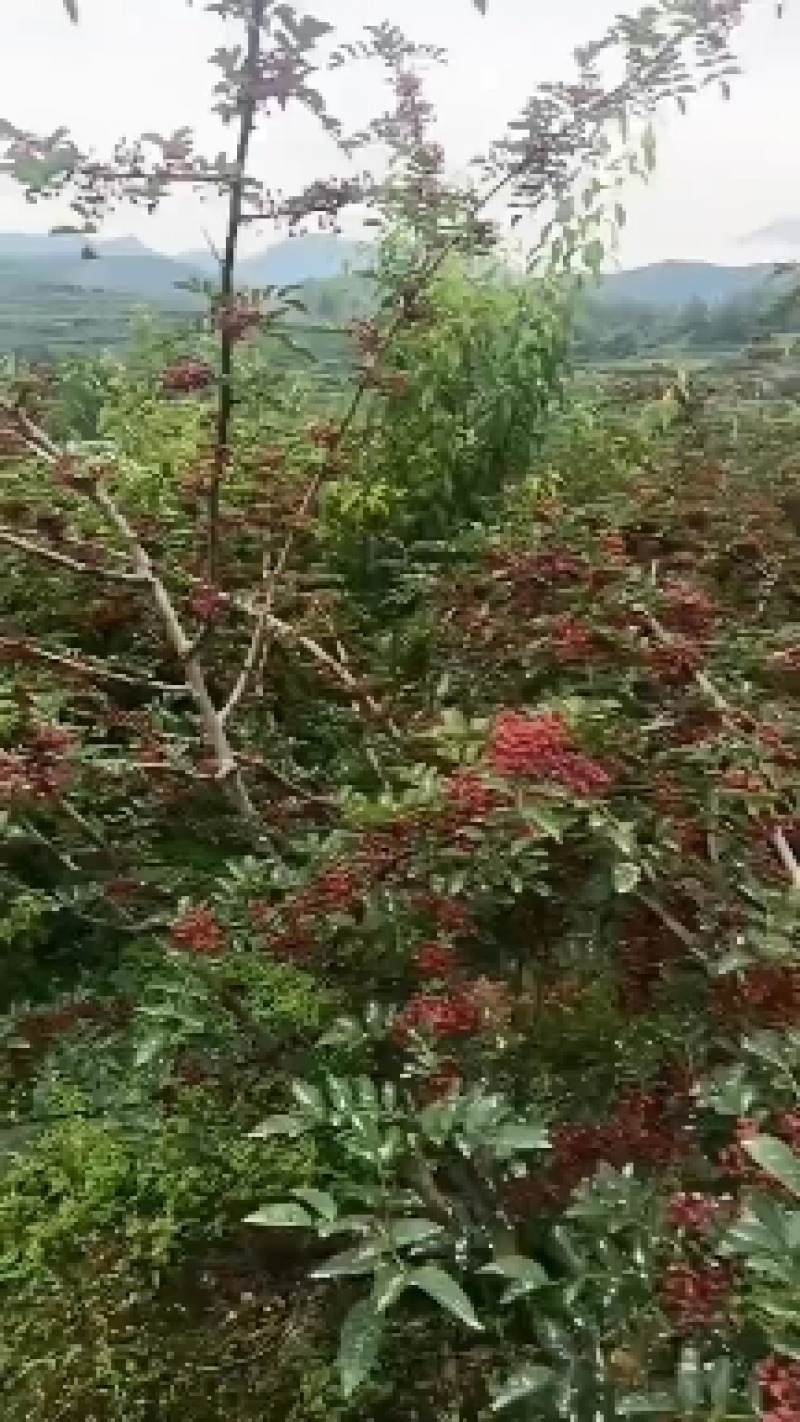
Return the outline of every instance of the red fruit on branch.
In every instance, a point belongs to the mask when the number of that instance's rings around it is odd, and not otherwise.
[[[215,957],[221,955],[225,949],[225,937],[214,912],[206,905],[200,905],[187,911],[172,926],[170,937],[173,947],[181,951],[189,952],[202,956]]]
[[[678,1333],[685,1334],[724,1324],[729,1315],[731,1297],[737,1277],[732,1266],[713,1260],[704,1264],[676,1263],[669,1266],[662,1280],[660,1290],[662,1305]]]
[[[457,966],[458,958],[454,950],[449,944],[436,941],[419,944],[413,955],[413,964],[419,975],[424,978],[446,980],[451,977]]]
[[[204,390],[213,384],[215,378],[213,368],[202,360],[184,359],[175,362],[164,369],[161,376],[161,388],[167,394],[186,394]]]

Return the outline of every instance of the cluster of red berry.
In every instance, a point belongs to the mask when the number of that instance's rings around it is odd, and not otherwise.
[[[732,1266],[715,1260],[710,1260],[702,1263],[677,1262],[668,1266],[661,1282],[660,1294],[662,1305],[678,1334],[689,1334],[723,1324],[729,1316],[731,1297],[736,1281],[736,1273]]]
[[[258,305],[243,298],[236,298],[226,304],[219,306],[215,313],[215,323],[218,331],[234,342],[240,341],[263,324],[264,312]]]
[[[735,1215],[737,1208],[735,1200],[729,1195],[717,1196],[696,1192],[681,1191],[674,1195],[668,1203],[666,1214],[666,1223],[672,1227],[683,1230],[688,1234],[703,1237],[713,1234],[719,1227],[730,1221]]]
[[[207,583],[193,591],[188,602],[189,609],[194,616],[206,623],[213,624],[221,619],[230,606],[230,600],[227,594],[219,588]]]
[[[82,1025],[89,1027],[106,1027],[112,1030],[122,1027],[130,1020],[132,1006],[123,998],[107,1000],[85,1000],[66,1003],[57,1008],[37,1011],[19,1019],[15,1025],[17,1033],[35,1050],[46,1050],[52,1041]]]
[[[225,949],[225,936],[214,912],[206,905],[199,905],[188,910],[172,925],[170,937],[174,948],[202,956],[213,957],[221,955]]]
[[[411,998],[403,1011],[395,1019],[393,1026],[393,1036],[398,1043],[405,1044],[412,1033],[418,1033],[439,1039],[471,1037],[479,1031],[481,1024],[481,1009],[468,991],[459,991],[448,995],[418,994]]]
[[[445,982],[451,979],[458,966],[458,956],[453,947],[448,943],[436,940],[419,944],[413,955],[413,964],[420,977]]]
[[[556,619],[550,627],[549,647],[555,661],[560,665],[568,665],[579,664],[593,657],[597,650],[593,629],[580,619],[568,616],[563,616]]]
[[[758,1381],[762,1390],[765,1407],[762,1413],[762,1422],[796,1422],[800,1415],[800,1362],[772,1354],[758,1368]]]
[[[711,988],[711,1008],[721,1022],[743,1024],[765,1028],[791,1028],[800,1023],[800,968],[791,966],[762,964],[748,968],[741,973],[716,979]]]
[[[502,711],[493,723],[486,759],[492,769],[503,775],[552,782],[583,796],[598,796],[608,792],[613,778],[603,766],[575,749],[569,728],[558,713],[545,713],[535,716],[513,711]]]
[[[185,358],[171,364],[162,371],[161,380],[161,388],[167,394],[183,394],[190,393],[208,388],[214,381],[214,371],[208,363],[193,359]]]
[[[74,775],[73,753],[76,745],[74,736],[63,728],[56,726],[40,726],[31,731],[22,747],[14,751],[0,750],[0,805],[20,804],[26,801],[45,801],[57,798],[65,792]]]

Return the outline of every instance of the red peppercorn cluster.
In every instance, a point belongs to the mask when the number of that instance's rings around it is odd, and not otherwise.
[[[19,1019],[15,1025],[17,1033],[36,1051],[46,1050],[55,1039],[80,1026],[95,1027],[105,1027],[114,1030],[124,1026],[131,1016],[131,1006],[124,998],[107,1000],[85,1000],[66,1003],[56,1008],[37,1011]]]
[[[329,928],[328,920],[331,914],[356,914],[363,901],[365,882],[355,871],[338,865],[332,865],[320,873],[289,899],[279,905],[256,901],[250,904],[250,913],[253,920],[266,936],[266,945],[271,955],[289,960],[308,957],[320,942],[320,933]]]
[[[800,1362],[773,1354],[763,1361],[758,1370],[757,1377],[763,1396],[762,1422],[797,1422],[800,1417]]]
[[[676,582],[667,585],[664,591],[665,604],[661,614],[661,621],[669,631],[695,638],[706,636],[713,627],[718,616],[718,609],[712,601],[702,590],[686,584]]]
[[[186,358],[175,362],[165,368],[161,376],[161,388],[166,394],[184,394],[206,389],[213,383],[215,377],[212,367],[205,362]]]
[[[647,650],[647,662],[650,670],[657,679],[669,685],[682,685],[692,681],[703,664],[704,654],[698,646],[687,638],[673,638],[670,643],[659,643]]]
[[[74,770],[73,754],[76,744],[74,736],[63,728],[56,726],[40,726],[29,732],[24,747],[15,751],[0,750],[0,805],[8,806],[26,802],[51,800],[64,793],[73,778]]]
[[[206,905],[200,905],[189,910],[173,924],[170,936],[173,948],[194,953],[200,956],[216,957],[225,951],[225,940],[223,932],[213,911]]]
[[[720,1021],[769,1028],[785,1028],[800,1025],[800,968],[788,966],[763,964],[749,968],[741,973],[716,979],[711,987],[711,1009]]]
[[[495,788],[488,786],[477,772],[461,769],[448,779],[445,789],[448,804],[457,813],[447,817],[447,823],[453,827],[479,820],[502,808],[507,808],[512,802],[511,798]]]
[[[218,331],[234,342],[240,341],[263,324],[265,314],[258,305],[243,298],[237,298],[225,305],[220,305],[215,314],[215,323]]]
[[[672,1227],[683,1230],[688,1234],[705,1238],[730,1220],[736,1212],[736,1202],[729,1196],[714,1196],[697,1192],[679,1192],[669,1201],[666,1212],[666,1223]]]
[[[475,923],[466,908],[455,900],[445,898],[434,894],[414,895],[411,901],[412,908],[423,917],[431,920],[435,927],[441,931],[460,937],[473,936],[477,930]]]
[[[733,1266],[714,1260],[702,1263],[676,1262],[668,1267],[661,1282],[660,1295],[663,1307],[679,1334],[687,1334],[723,1324],[729,1316],[731,1296],[737,1278]]]
[[[189,609],[194,616],[206,623],[213,624],[220,620],[229,607],[229,597],[220,589],[210,584],[201,586],[192,593],[188,603]]]
[[[645,1012],[652,1004],[654,995],[665,977],[667,969],[675,959],[673,943],[667,941],[665,935],[645,924],[627,928],[619,953],[620,975],[618,987],[618,998],[620,1006],[625,1013],[634,1014]]]
[[[552,1132],[550,1165],[533,1179],[509,1184],[506,1193],[508,1207],[522,1212],[549,1207],[562,1208],[581,1182],[591,1177],[602,1163],[620,1169],[631,1164],[648,1169],[659,1169],[683,1160],[692,1146],[692,1105],[687,1083],[665,1081],[654,1091],[633,1091],[622,1097],[614,1114],[605,1121],[572,1123],[559,1126]]]
[[[443,981],[450,979],[458,966],[458,956],[451,945],[437,940],[419,944],[413,955],[413,965],[422,979],[432,979]]]
[[[468,992],[457,992],[449,995],[418,994],[412,997],[401,1014],[396,1017],[393,1026],[393,1035],[400,1044],[405,1043],[413,1031],[439,1039],[470,1037],[477,1033],[481,1024],[480,1010]]]
[[[513,711],[503,711],[496,717],[492,730],[486,759],[492,769],[503,775],[556,783],[582,796],[603,795],[610,787],[613,781],[607,770],[598,763],[574,749],[569,729],[561,716],[556,713],[545,713],[535,716]]]
[[[421,1087],[419,1094],[422,1104],[427,1104],[444,1099],[458,1091],[462,1084],[462,1075],[456,1063],[449,1062],[444,1064],[425,1080]]]
[[[579,664],[591,658],[596,653],[596,645],[592,629],[585,623],[574,617],[564,616],[555,620],[550,629],[549,647],[555,661],[561,665]]]

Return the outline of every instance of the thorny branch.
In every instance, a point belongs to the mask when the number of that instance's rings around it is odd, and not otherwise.
[[[785,868],[795,890],[800,890],[800,866],[781,828],[778,827],[771,832],[770,839],[778,857]],[[735,709],[706,673],[700,671],[695,673],[695,681],[702,691],[706,694],[723,717],[731,724],[737,726]],[[636,607],[636,611],[645,621],[653,635],[664,645],[671,645],[674,639],[670,633],[650,611],[642,607]]]
[[[76,489],[90,499],[119,538],[131,562],[136,579],[148,588],[165,630],[169,645],[183,668],[186,685],[193,697],[205,737],[213,753],[217,767],[217,777],[257,841],[265,846],[269,844],[258,812],[251,798],[223,721],[210,695],[203,668],[178,616],[168,591],[136,533],[97,474],[88,469],[76,475]],[[21,410],[8,411],[14,418],[20,433],[32,450],[56,469],[71,469],[75,463]]]
[[[0,543],[26,554],[79,574],[92,576],[130,584],[142,584],[142,579],[138,574],[83,562],[57,550],[40,544],[0,525]]]

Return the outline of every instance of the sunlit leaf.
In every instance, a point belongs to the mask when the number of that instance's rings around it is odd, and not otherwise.
[[[246,1217],[245,1222],[251,1224],[271,1228],[295,1228],[308,1227],[313,1224],[313,1217],[304,1207],[297,1203],[289,1202],[265,1206]]]
[[[308,1124],[301,1116],[288,1114],[280,1114],[271,1117],[261,1123],[248,1134],[251,1139],[267,1139],[278,1136],[290,1138],[297,1138],[308,1130]]]
[[[444,1270],[436,1266],[426,1266],[409,1273],[406,1287],[419,1289],[438,1303],[442,1308],[467,1326],[477,1331],[482,1331],[482,1325],[476,1315],[471,1301],[456,1280]]]
[[[631,861],[622,861],[614,866],[613,876],[615,889],[620,894],[627,894],[633,891],[639,883],[641,878],[641,869],[639,865]]]
[[[553,1369],[533,1366],[523,1370],[511,1377],[495,1395],[491,1405],[491,1412],[497,1413],[525,1400],[549,1387],[554,1379]]]
[[[306,1187],[293,1190],[293,1195],[310,1209],[314,1211],[327,1222],[333,1222],[337,1215],[337,1206],[335,1201],[329,1193],[316,1189]]]
[[[794,1195],[800,1198],[800,1159],[788,1146],[778,1139],[765,1135],[759,1135],[742,1142],[743,1147],[753,1161]]]
[[[383,1333],[383,1316],[376,1308],[372,1298],[368,1297],[359,1301],[351,1308],[342,1325],[337,1363],[343,1393],[346,1399],[350,1399],[369,1376],[377,1360]]]

